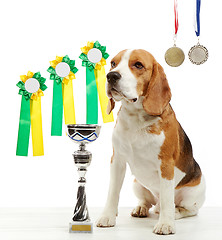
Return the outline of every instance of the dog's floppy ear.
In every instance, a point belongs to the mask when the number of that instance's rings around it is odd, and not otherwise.
[[[113,98],[110,98],[108,102],[107,109],[106,111],[108,115],[111,113],[115,106],[115,100],[114,102]]]
[[[143,107],[146,112],[150,115],[156,116],[161,115],[171,99],[171,91],[165,74],[162,67],[154,60],[153,66],[153,70],[152,75],[150,81],[148,85],[147,91],[145,95],[145,97],[143,101]]]

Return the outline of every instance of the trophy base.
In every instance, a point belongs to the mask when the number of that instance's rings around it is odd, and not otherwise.
[[[75,221],[71,221],[69,224],[69,233],[92,233],[93,231],[93,223],[89,221],[81,222]]]

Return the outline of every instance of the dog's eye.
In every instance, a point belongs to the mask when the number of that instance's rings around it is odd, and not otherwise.
[[[133,65],[138,69],[140,69],[144,68],[143,64],[141,62],[137,62]]]
[[[116,64],[113,60],[111,63],[111,67],[113,68],[117,65]]]

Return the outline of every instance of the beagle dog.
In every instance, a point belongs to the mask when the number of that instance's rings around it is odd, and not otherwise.
[[[130,213],[134,217],[147,217],[152,206],[155,206],[155,212],[160,214],[158,222],[155,226],[153,232],[157,234],[171,234],[175,233],[175,219],[197,215],[199,208],[203,205],[205,198],[205,181],[198,163],[194,160],[191,143],[183,129],[177,120],[174,111],[169,103],[171,99],[171,91],[163,69],[150,53],[144,50],[123,50],[111,60],[111,69],[107,76],[107,94],[109,98],[108,112],[110,113],[115,105],[115,101],[121,101],[121,106],[113,133],[113,154],[110,166],[110,183],[107,201],[102,215],[97,222],[97,227],[111,227],[115,225],[118,211],[118,206],[119,196],[126,170],[126,163],[128,163],[132,173],[135,177],[134,184],[134,190],[139,201],[138,206]]]

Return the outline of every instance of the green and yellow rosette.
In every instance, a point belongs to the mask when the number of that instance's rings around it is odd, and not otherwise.
[[[75,79],[75,73],[79,70],[75,66],[75,60],[70,60],[67,54],[66,56],[62,57],[57,56],[55,60],[49,62],[51,66],[47,70],[50,74],[50,79],[54,81],[53,88],[52,116],[51,129],[51,136],[62,136],[62,130],[63,110],[64,108],[64,116],[65,124],[76,124],[75,115],[74,100],[73,91],[73,87],[72,80]]]
[[[94,42],[88,42],[87,45],[81,48],[82,52],[79,57],[82,61],[82,66],[86,67],[86,109],[86,124],[98,124],[98,94],[99,98],[103,120],[104,124],[105,123],[114,121],[113,114],[107,115],[106,110],[108,102],[108,98],[106,95],[105,87],[106,81],[106,75],[104,66],[106,65],[106,59],[110,56],[106,51],[106,47],[101,45],[98,41]]]
[[[28,156],[28,152],[30,131],[30,127],[31,125],[32,138],[33,152],[33,156],[40,156],[44,155],[43,139],[42,126],[41,101],[41,96],[44,96],[43,92],[47,87],[45,84],[46,79],[41,76],[40,72],[33,73],[29,71],[26,75],[19,76],[21,80],[16,85],[19,89],[19,94],[22,95],[20,115],[18,134],[16,156]]]

